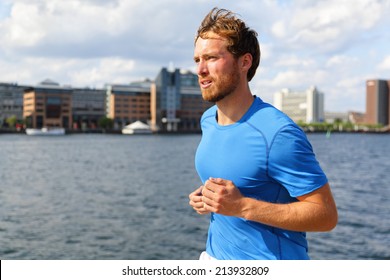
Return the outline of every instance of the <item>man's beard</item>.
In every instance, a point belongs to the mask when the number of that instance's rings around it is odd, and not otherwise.
[[[200,90],[202,91],[202,96],[205,101],[213,102],[217,102],[223,99],[228,96],[233,92],[235,91],[238,85],[239,81],[239,74],[236,67],[235,66],[231,72],[224,75],[217,80],[213,80],[213,85],[209,88]]]

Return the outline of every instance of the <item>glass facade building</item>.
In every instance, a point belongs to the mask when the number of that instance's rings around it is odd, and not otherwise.
[[[14,117],[19,120],[23,120],[23,99],[24,89],[28,87],[24,86],[20,86],[15,83],[0,83],[0,127],[7,126],[6,121],[8,117]]]
[[[166,132],[187,132],[200,131],[200,119],[204,111],[214,104],[203,100],[198,82],[198,76],[191,72],[178,69],[170,70],[166,68],[162,68],[156,79],[151,91],[151,124],[154,130]]]

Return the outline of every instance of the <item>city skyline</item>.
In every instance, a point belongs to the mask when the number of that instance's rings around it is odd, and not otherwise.
[[[335,112],[357,111],[365,112],[366,81],[370,79],[390,79],[390,34],[386,29],[390,22],[385,13],[390,7],[390,1],[355,1],[352,6],[349,1],[289,1],[215,1],[211,3],[201,0],[187,2],[175,0],[163,0],[151,5],[143,1],[81,1],[8,0],[0,2],[0,76],[2,82],[13,82],[35,85],[48,78],[65,85],[100,88],[109,83],[127,84],[144,78],[154,79],[161,67],[171,66],[196,72],[193,60],[193,39],[200,22],[208,11],[214,6],[230,9],[238,14],[252,28],[258,32],[262,56],[259,69],[251,85],[252,92],[272,104],[274,94],[284,87],[299,91],[315,85],[325,96],[325,110]]]

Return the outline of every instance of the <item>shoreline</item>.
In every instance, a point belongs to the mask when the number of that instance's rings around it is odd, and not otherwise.
[[[321,133],[328,134],[332,134],[336,133],[339,134],[344,133],[367,134],[390,134],[390,129],[372,129],[366,130],[362,129],[358,130],[321,130],[305,129],[301,127],[304,132],[308,134]],[[71,130],[67,129],[65,134],[116,134],[125,135],[119,130],[94,129],[78,130]],[[154,132],[149,135],[176,135],[201,134],[201,131],[177,131],[175,132]],[[22,134],[27,135],[24,129],[20,130],[10,129],[0,129],[0,134]],[[146,135],[144,134],[134,134],[131,136],[138,135]]]

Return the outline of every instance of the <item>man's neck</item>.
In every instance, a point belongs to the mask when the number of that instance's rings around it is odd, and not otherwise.
[[[249,90],[243,92],[239,94],[232,94],[228,96],[217,102],[218,112],[217,110],[218,115],[218,119],[217,123],[223,126],[233,124],[240,120],[243,116],[248,110],[252,104],[254,100],[253,96]]]

